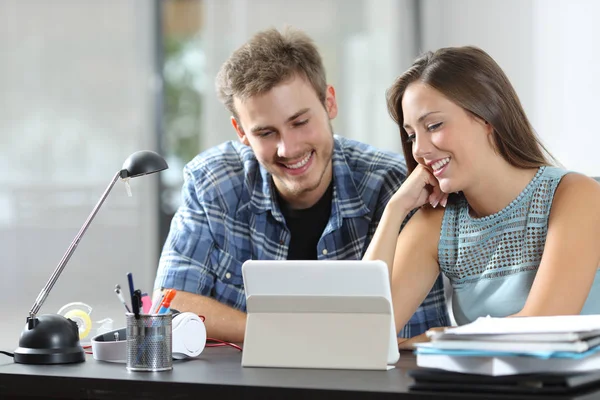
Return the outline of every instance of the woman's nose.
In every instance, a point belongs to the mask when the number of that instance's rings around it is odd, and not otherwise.
[[[432,146],[430,141],[429,141],[421,135],[416,134],[412,149],[413,151],[413,156],[416,158],[426,158],[427,155],[431,153],[431,148]]]

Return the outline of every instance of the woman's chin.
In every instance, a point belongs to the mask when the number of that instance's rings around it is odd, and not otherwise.
[[[453,184],[446,179],[441,179],[440,181],[439,179],[439,184],[440,190],[444,193],[450,194],[451,193],[459,191],[453,187],[455,186]]]

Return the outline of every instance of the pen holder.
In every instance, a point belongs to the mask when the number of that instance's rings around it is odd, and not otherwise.
[[[127,323],[127,340],[126,347],[127,351],[126,364],[126,368],[131,371],[166,371],[172,369],[172,316],[170,312],[165,314],[140,315],[138,320],[133,313],[126,313]]]

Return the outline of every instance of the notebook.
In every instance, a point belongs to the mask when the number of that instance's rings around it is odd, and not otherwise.
[[[478,374],[466,374],[430,369],[409,370],[408,375],[413,378],[415,382],[409,386],[409,390],[416,391],[438,391],[479,393],[532,394],[548,395],[555,394],[567,394],[580,393],[591,390],[596,390],[600,388],[600,371],[581,373],[562,373],[530,374],[492,377]]]

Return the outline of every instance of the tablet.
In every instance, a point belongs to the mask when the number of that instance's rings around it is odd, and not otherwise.
[[[243,263],[242,270],[246,299],[251,296],[297,296],[380,297],[389,301],[390,313],[388,355],[388,364],[395,364],[400,357],[398,349],[388,270],[387,265],[382,261],[342,260],[291,261],[285,260],[250,260]]]

